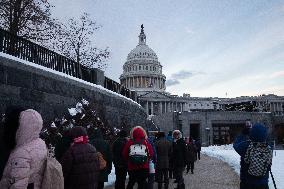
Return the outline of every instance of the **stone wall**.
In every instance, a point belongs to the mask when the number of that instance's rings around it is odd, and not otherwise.
[[[18,61],[16,58],[10,59],[0,56],[0,113],[4,113],[7,106],[14,105],[18,105],[35,109],[41,113],[44,119],[45,124],[48,123],[56,117],[60,117],[65,114],[68,114],[68,108],[74,107],[78,101],[79,101],[83,98],[91,102],[95,102],[100,113],[109,122],[108,124],[114,127],[118,127],[121,123],[122,120],[131,126],[138,125],[144,126],[146,119],[146,111],[139,105],[131,100],[115,94],[113,92],[106,90],[100,86],[98,87],[93,86],[85,82],[78,81],[67,76],[54,73],[28,65]]]

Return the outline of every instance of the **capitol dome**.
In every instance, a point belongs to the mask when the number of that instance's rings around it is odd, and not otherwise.
[[[122,85],[132,90],[139,91],[165,91],[166,86],[165,85],[166,78],[164,74],[162,74],[162,66],[158,60],[158,56],[146,43],[146,36],[144,32],[144,28],[141,24],[141,31],[139,37],[138,45],[128,54],[127,59],[123,67],[123,73],[120,77],[120,81]]]
[[[127,61],[143,59],[145,60],[145,59],[158,61],[158,58],[155,52],[149,47],[147,46],[149,45],[143,44],[139,44],[128,54],[127,59]]]

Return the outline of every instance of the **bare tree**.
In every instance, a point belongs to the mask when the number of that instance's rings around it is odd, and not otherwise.
[[[94,46],[94,34],[96,30],[100,28],[96,23],[89,18],[89,14],[85,13],[78,19],[73,18],[69,20],[67,24],[63,24],[56,30],[57,32],[53,41],[53,45],[56,50],[60,52],[66,56],[83,65],[87,67],[92,68],[97,67],[101,69],[105,69],[107,65],[105,60],[109,58],[110,54],[108,48],[104,49],[100,49]]]
[[[42,43],[43,41],[48,40],[50,36],[47,31],[53,28],[55,23],[53,19],[51,19],[50,8],[50,4],[45,0],[0,0],[0,27],[5,29],[16,35],[21,36],[25,38],[30,39],[36,42]]]

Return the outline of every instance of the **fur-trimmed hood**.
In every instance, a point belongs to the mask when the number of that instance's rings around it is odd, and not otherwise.
[[[176,132],[178,135],[178,139],[182,138],[182,132],[181,134],[180,130],[174,130],[172,134],[172,135],[175,140],[174,136]]]

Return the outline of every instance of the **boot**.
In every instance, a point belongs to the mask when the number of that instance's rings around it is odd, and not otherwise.
[[[158,189],[162,189],[162,183],[158,183]]]
[[[186,184],[182,183],[179,188],[180,189],[185,189],[185,185]]]

